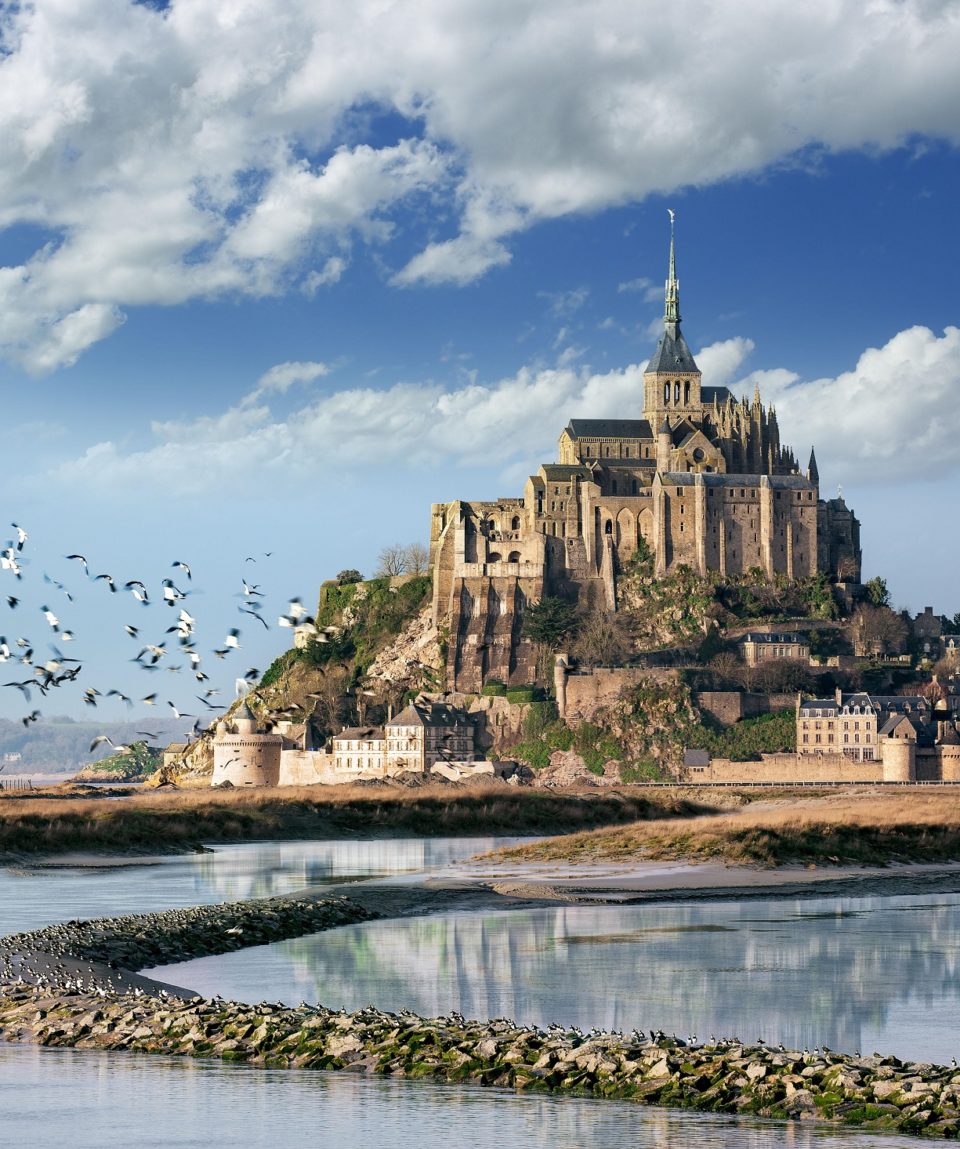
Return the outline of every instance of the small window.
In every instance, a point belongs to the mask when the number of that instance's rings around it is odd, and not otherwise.
[[[606,520],[604,530],[606,535],[611,535],[613,530],[613,524],[611,519]]]

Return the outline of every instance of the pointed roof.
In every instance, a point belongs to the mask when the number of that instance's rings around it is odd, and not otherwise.
[[[819,473],[814,449],[812,446],[807,471],[807,476],[809,480],[819,482]]]
[[[235,712],[233,716],[233,720],[244,720],[256,722],[256,718],[245,700]]]
[[[646,373],[700,373],[680,330],[679,282],[676,275],[674,232],[674,212],[670,209],[671,230],[669,268],[665,289],[664,332],[661,336],[656,349],[646,369]]]

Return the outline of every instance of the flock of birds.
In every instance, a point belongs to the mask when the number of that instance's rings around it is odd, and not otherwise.
[[[46,631],[46,654],[34,636],[0,637],[0,662],[19,668],[18,675],[0,685],[20,692],[28,708],[21,720],[25,728],[41,719],[43,713],[35,703],[62,689],[78,686],[83,704],[94,709],[104,700],[115,698],[128,707],[167,705],[173,720],[195,720],[183,737],[188,747],[226,704],[216,701],[224,692],[210,681],[208,655],[221,661],[241,650],[241,628],[231,626],[220,644],[207,651],[200,650],[196,616],[186,604],[194,593],[192,566],[176,558],[169,567],[174,573],[156,581],[153,588],[142,578],[122,580],[109,573],[93,573],[86,554],[74,553],[63,556],[86,582],[103,587],[108,595],[129,595],[138,610],[137,623],[124,622],[121,631],[139,647],[130,660],[138,672],[151,677],[165,671],[175,675],[187,670],[195,681],[193,698],[204,709],[182,709],[179,703],[162,697],[169,691],[154,689],[142,695],[123,680],[119,685],[87,685],[82,659],[66,655],[62,648],[78,639],[67,618],[76,599],[65,583],[44,571],[41,579],[64,599],[63,605],[46,595],[39,609]],[[31,565],[28,531],[16,522],[11,524],[15,534],[0,550],[0,577],[12,580],[6,598],[7,610],[22,613],[24,578]],[[263,615],[265,595],[260,585],[249,580],[247,565],[271,558],[273,551],[245,557],[237,610],[270,631],[271,625]],[[297,596],[292,596],[287,611],[278,618],[277,626],[293,628],[315,622]],[[234,695],[244,694],[260,677],[259,668],[249,667],[234,680]],[[89,753],[109,744],[115,754],[130,751],[104,733],[93,738]],[[156,614],[140,614],[157,603],[171,610],[158,627]],[[160,735],[157,731],[141,730],[136,735],[154,742]]]

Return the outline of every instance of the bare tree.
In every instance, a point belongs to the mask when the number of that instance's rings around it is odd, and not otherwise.
[[[376,572],[376,577],[394,576],[406,573],[407,569],[407,548],[401,544],[395,543],[382,549],[379,554]]]
[[[887,606],[875,606],[863,602],[852,617],[858,655],[878,654],[884,656],[890,653],[898,653],[904,650],[908,634],[907,624],[901,616]]]
[[[429,551],[422,543],[416,542],[408,545],[404,550],[405,572],[414,575],[419,575],[427,573],[429,566]]]
[[[571,646],[571,653],[576,660],[585,666],[608,665],[620,665],[629,655],[631,648],[629,629],[623,615],[609,611],[600,606],[595,606],[580,616],[576,630],[576,636]]]

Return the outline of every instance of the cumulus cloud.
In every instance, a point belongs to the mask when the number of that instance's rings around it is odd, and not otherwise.
[[[241,407],[250,407],[264,396],[271,394],[285,394],[294,383],[308,383],[329,373],[329,366],[320,362],[300,362],[292,361],[273,366],[259,378],[254,389],[241,400]]]
[[[819,0],[755,9],[736,0],[678,0],[665,9],[612,0],[494,3],[483,0],[422,0],[395,6],[367,0],[339,6],[292,0],[280,6],[207,0],[171,4],[166,11],[124,0],[53,0],[43,4],[6,5],[0,13],[0,35],[8,49],[0,74],[0,226],[31,224],[43,234],[32,256],[0,278],[0,348],[39,372],[70,362],[116,326],[124,309],[234,293],[310,292],[338,282],[358,246],[385,245],[396,285],[468,282],[510,262],[510,237],[541,220],[641,200],[644,196],[760,170],[807,149],[889,148],[920,135],[958,140],[960,6],[923,0],[880,0],[865,6]],[[400,139],[378,136],[372,109],[405,126]],[[407,227],[429,232],[412,255]],[[683,59],[683,83],[676,83],[676,60]]]
[[[61,464],[53,480],[90,487],[103,494],[143,489],[154,483],[166,496],[249,492],[283,494],[292,480],[325,481],[334,466],[340,475],[355,474],[367,483],[378,468],[469,467],[513,477],[555,457],[556,435],[571,417],[623,417],[642,408],[644,364],[635,364],[599,373],[561,357],[554,367],[523,367],[512,375],[485,384],[461,375],[453,386],[434,381],[399,382],[385,389],[357,385],[317,397],[280,419],[266,405],[234,407],[225,412],[186,422],[154,422],[154,446],[130,452],[111,442],[96,444],[79,458]],[[907,451],[912,462],[904,480],[942,477],[960,472],[960,421],[953,398],[960,386],[960,329],[949,326],[941,337],[923,327],[915,327],[898,333],[884,347],[866,350],[852,369],[831,378],[804,381],[786,368],[761,369],[738,376],[754,345],[742,336],[705,347],[696,353],[707,383],[729,383],[736,394],[751,394],[757,382],[765,403],[775,403],[784,440],[802,456],[813,442],[826,481],[886,483]],[[273,369],[278,392],[323,364],[285,364]]]
[[[780,426],[795,445],[813,443],[819,460],[829,460],[831,478],[861,483],[945,477],[960,472],[960,412],[955,401],[960,385],[960,328],[948,326],[940,337],[922,325],[899,332],[881,347],[865,350],[853,369],[834,377],[804,382],[785,369],[747,376],[742,382],[751,389],[756,379],[766,400],[775,402]]]

